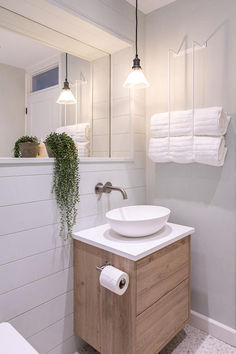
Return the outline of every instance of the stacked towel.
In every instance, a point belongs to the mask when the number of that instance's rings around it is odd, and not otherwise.
[[[214,166],[221,166],[223,165],[227,149],[225,146],[225,140],[223,136],[218,137],[196,136],[192,137],[188,136],[182,136],[184,137],[157,138],[153,138],[150,140],[149,151],[149,156],[153,162],[162,162],[191,163],[196,162],[204,164],[208,164]],[[170,145],[168,144],[170,139]]]
[[[90,143],[88,142],[75,142],[76,148],[77,148],[79,157],[89,157],[90,155]]]
[[[57,128],[56,132],[59,133],[63,133],[63,132],[70,136],[74,141],[77,148],[79,157],[89,157],[90,155],[90,145],[89,141],[90,137],[90,124],[88,123],[80,123],[80,124],[65,126],[58,128]]]
[[[165,162],[188,163],[196,162],[216,166],[222,166],[227,152],[225,145],[225,140],[223,136],[226,133],[230,119],[224,112],[222,107],[210,107],[212,108],[195,109],[193,118],[193,110],[171,112],[169,125],[169,112],[154,115],[151,119],[151,138],[149,146],[149,156],[153,162]]]
[[[56,132],[58,133],[62,133],[64,132],[70,136],[74,141],[81,142],[86,142],[89,140],[90,136],[90,124],[88,123],[80,123],[80,124],[65,126],[58,128],[57,128]]]
[[[193,124],[193,110],[179,111],[175,111],[170,113],[170,136],[188,136],[192,135],[194,129],[194,135],[220,136],[225,134],[230,120],[230,117],[223,111],[222,107],[212,107],[208,108],[196,109],[194,112],[194,127]],[[168,136],[169,130],[169,112],[164,113],[156,114],[152,116],[151,121],[151,136],[157,138],[164,137]]]

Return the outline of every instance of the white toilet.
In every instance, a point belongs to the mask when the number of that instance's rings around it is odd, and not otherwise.
[[[11,324],[7,323],[0,323],[0,354],[40,354],[21,336]]]

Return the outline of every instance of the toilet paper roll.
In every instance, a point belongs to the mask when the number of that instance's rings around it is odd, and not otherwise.
[[[129,278],[128,274],[112,266],[105,266],[101,272],[100,277],[100,284],[107,289],[119,295],[123,295],[126,291],[128,287],[129,283]]]

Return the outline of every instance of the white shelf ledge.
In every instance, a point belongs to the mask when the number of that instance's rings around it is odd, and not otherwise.
[[[38,164],[53,164],[54,162],[54,158],[18,158],[4,157],[0,157],[0,165],[13,165]],[[122,162],[126,163],[135,161],[131,158],[110,158],[102,157],[104,158],[94,157],[91,157],[87,158],[83,158],[79,159],[81,164],[87,163],[85,164],[100,163],[109,163]]]

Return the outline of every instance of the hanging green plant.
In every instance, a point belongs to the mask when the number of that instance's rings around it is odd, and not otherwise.
[[[60,230],[60,235],[66,239],[72,236],[72,229],[76,222],[77,210],[76,206],[79,201],[79,164],[78,151],[72,138],[65,133],[60,134],[56,133],[51,133],[45,140],[46,147],[55,158],[53,184],[52,192],[55,192],[56,199],[60,212],[60,221],[61,225]]]
[[[24,136],[20,137],[15,143],[14,148],[14,157],[22,157],[22,154],[20,150],[20,144],[25,143],[30,143],[39,144],[38,140],[36,136]]]

